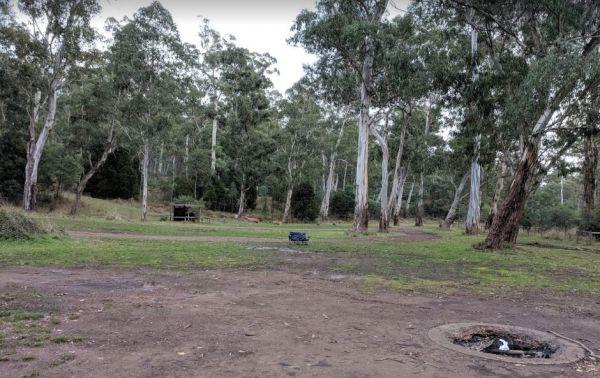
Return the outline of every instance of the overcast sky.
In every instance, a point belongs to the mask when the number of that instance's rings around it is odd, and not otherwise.
[[[276,89],[282,93],[303,75],[303,64],[314,62],[314,58],[301,48],[288,45],[286,40],[291,34],[290,29],[297,14],[304,8],[314,9],[315,0],[161,0],[162,5],[171,12],[184,42],[198,44],[198,33],[202,18],[208,18],[213,28],[223,35],[230,34],[235,36],[238,45],[256,52],[267,52],[277,59],[277,67],[280,73],[271,78]],[[124,16],[131,17],[138,8],[149,5],[153,0],[100,0],[102,11],[92,24],[103,31],[104,21],[109,17],[120,19]],[[391,15],[398,12],[395,8],[405,9],[408,0],[395,0],[396,7],[390,7]]]

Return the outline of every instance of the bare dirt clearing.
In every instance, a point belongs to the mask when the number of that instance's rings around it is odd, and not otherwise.
[[[355,276],[272,271],[219,270],[174,272],[145,269],[70,269],[16,267],[0,269],[0,291],[22,294],[2,297],[9,308],[13,298],[19,298],[19,306],[53,315],[60,320],[60,324],[49,325],[53,338],[63,335],[80,335],[82,342],[47,343],[43,346],[19,348],[12,357],[0,363],[0,375],[21,376],[35,371],[47,376],[368,376],[597,376],[600,366],[588,361],[565,365],[531,366],[485,360],[460,354],[435,345],[427,337],[428,330],[441,324],[466,321],[511,324],[542,330],[552,330],[582,341],[597,352],[600,347],[600,318],[597,313],[577,310],[580,300],[583,309],[595,305],[588,299],[569,299],[568,308],[560,297],[548,302],[543,299],[527,298],[527,302],[464,296],[441,297],[423,297],[383,291],[365,292],[361,279]],[[17,357],[28,355],[26,361]]]

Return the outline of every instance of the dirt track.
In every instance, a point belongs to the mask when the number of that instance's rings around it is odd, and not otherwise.
[[[23,268],[0,269],[0,289],[15,291],[36,289],[40,296],[30,306],[35,309],[51,309],[63,322],[53,327],[53,334],[76,334],[84,336],[84,342],[73,344],[52,344],[18,352],[36,356],[32,361],[0,362],[0,376],[20,376],[35,369],[44,376],[96,376],[100,377],[161,376],[342,376],[351,377],[384,376],[472,377],[477,376],[597,376],[600,367],[590,362],[553,366],[532,366],[502,363],[459,354],[431,344],[427,336],[428,329],[445,323],[471,321],[511,324],[544,330],[553,330],[582,341],[597,352],[600,347],[600,319],[597,313],[567,310],[560,299],[542,304],[532,299],[522,302],[471,297],[428,298],[389,292],[366,293],[358,277],[272,271],[199,271],[171,272],[148,270]],[[48,367],[49,362],[64,351],[74,351],[76,358],[56,367]],[[68,314],[79,314],[77,319],[69,320]],[[576,305],[575,299],[569,299],[571,306]]]

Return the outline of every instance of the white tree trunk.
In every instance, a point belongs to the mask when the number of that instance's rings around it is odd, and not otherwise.
[[[217,139],[218,121],[216,116],[217,108],[217,104],[215,101],[215,115],[212,121],[212,125],[211,148],[211,173],[214,174],[216,170],[216,149]]]
[[[440,226],[444,228],[450,228],[454,222],[456,218],[458,206],[459,205],[462,193],[466,184],[466,182],[469,177],[469,171],[463,175],[463,176],[458,186],[455,191],[452,203],[450,208],[444,220]]]
[[[189,151],[189,135],[186,135],[185,144],[185,155],[184,159],[185,173],[186,178],[188,178],[188,169]]]
[[[162,175],[163,171],[163,157],[164,147],[164,143],[161,143],[160,151],[159,153],[158,170],[158,174],[159,176]]]
[[[43,127],[36,141],[35,140],[35,123],[30,124],[30,139],[28,145],[23,201],[23,208],[26,210],[35,210],[36,204],[38,170],[43,150],[47,141],[49,134],[54,126],[58,95],[58,89],[52,84],[48,100],[47,112]],[[32,117],[37,122],[39,108],[40,92],[38,91],[35,97],[34,111]]]
[[[471,182],[467,216],[467,220],[465,226],[467,234],[476,235],[480,233],[480,218],[481,198],[480,194],[481,174],[481,167],[479,164],[479,158],[481,139],[481,134],[479,134],[475,137],[474,144],[475,146],[473,159],[471,165]],[[477,79],[478,75],[477,64],[477,40],[478,36],[477,31],[472,25],[471,30],[471,60],[472,80],[473,84]]]
[[[358,121],[358,128],[359,130],[357,152],[356,181],[356,190],[354,220],[353,227],[354,231],[366,231],[368,227],[368,161],[369,131],[370,117],[369,113],[371,100],[370,93],[374,55],[374,46],[371,36],[365,36],[365,56],[362,67],[361,80],[360,110]]]
[[[405,216],[408,216],[410,208],[410,204],[411,202],[412,196],[414,189],[415,182],[413,181],[411,184],[405,207]]]
[[[399,187],[397,193],[393,207],[392,212],[393,221],[394,225],[398,225],[399,221],[399,218],[401,214],[402,202],[404,187],[408,173],[408,169],[401,167],[400,172],[400,177],[398,187]]]
[[[142,220],[146,221],[147,217],[148,207],[147,201],[148,197],[148,173],[149,157],[150,149],[148,137],[143,137],[143,146],[142,169],[142,197],[141,204]]]
[[[283,216],[282,223],[287,223],[290,221],[291,217],[290,218],[291,210],[291,202],[293,191],[293,187],[294,187],[293,183],[289,183],[288,186],[286,195],[286,199]]]
[[[335,172],[335,164],[337,156],[337,151],[342,140],[345,123],[345,120],[341,126],[337,138],[336,143],[330,157],[329,162],[329,170],[326,182],[324,193],[321,204],[320,209],[320,217],[323,219],[327,219],[329,214],[329,209],[330,197],[332,189],[334,185],[333,181]],[[323,157],[324,160],[324,154]]]
[[[404,169],[401,167],[403,151],[405,135],[406,125],[403,123],[401,127],[399,141],[399,145],[398,150],[396,156],[394,172],[391,191],[390,196],[387,207],[389,213],[395,214],[395,209],[399,208],[398,201],[398,197],[401,185],[400,182],[403,172],[400,172]],[[397,224],[396,217],[393,223]]]
[[[176,169],[176,157],[174,154],[172,157],[172,187],[171,202],[174,202],[175,198],[175,189]]]
[[[466,233],[472,235],[476,235],[480,233],[480,211],[481,199],[480,195],[481,175],[481,167],[478,162],[479,154],[478,152],[481,135],[478,135],[475,142],[476,152],[471,164],[470,181],[470,192],[468,206],[467,217],[465,225]]]
[[[384,133],[380,133],[374,126],[371,130],[379,145],[382,153],[381,170],[381,180],[379,200],[380,200],[380,211],[379,232],[383,232],[387,231],[389,223],[388,198],[388,189],[389,183],[388,178],[389,150],[387,141],[387,137],[385,134],[386,130],[384,128]]]

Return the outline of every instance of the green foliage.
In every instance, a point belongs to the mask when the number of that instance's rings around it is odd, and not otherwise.
[[[368,203],[368,207],[369,215],[370,219],[375,219],[379,218],[380,211],[381,209],[381,205],[379,200],[370,198]]]
[[[24,174],[26,161],[25,157],[26,143],[25,137],[21,130],[12,128],[4,131],[0,128],[0,161],[0,197],[13,203],[17,203],[21,198],[23,192]]]
[[[354,210],[354,192],[347,190],[345,191],[341,191],[333,192],[331,196],[330,205],[330,212],[332,216],[342,219],[348,219],[352,217]]]
[[[581,220],[580,229],[586,231],[596,232],[600,232],[600,208],[596,207],[591,213]]]
[[[0,240],[5,240],[28,239],[37,234],[42,234],[46,232],[39,226],[37,222],[22,212],[22,211],[7,207],[0,207]]]
[[[304,181],[296,185],[293,192],[291,202],[291,209],[293,217],[298,220],[311,222],[315,221],[318,216],[319,210],[314,188],[309,182]]]
[[[122,148],[109,156],[106,162],[100,170],[90,180],[86,188],[85,192],[92,196],[97,198],[112,199],[116,198],[127,199],[134,197],[139,192],[139,162],[136,154],[132,153],[130,149]]]

